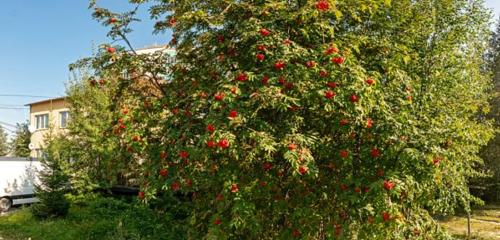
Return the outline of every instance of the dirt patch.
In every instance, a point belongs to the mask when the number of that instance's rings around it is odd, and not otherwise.
[[[475,239],[500,240],[500,210],[496,209],[489,210],[485,210],[473,211],[473,215],[471,217],[471,232]],[[442,226],[446,228],[449,232],[455,235],[462,236],[467,236],[467,218],[461,216],[459,217],[454,217],[444,220],[440,222]]]

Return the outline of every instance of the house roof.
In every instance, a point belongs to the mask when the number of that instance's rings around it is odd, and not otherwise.
[[[136,49],[136,51],[146,50],[155,49],[161,49],[159,48],[170,49],[167,44],[154,44],[140,48]]]
[[[66,99],[65,95],[64,97],[60,97],[56,98],[47,99],[39,101],[26,104],[25,106],[30,106],[38,104],[40,104],[48,102],[56,101],[60,100],[64,100]]]
[[[145,47],[134,50],[139,54],[152,54],[159,51],[165,52],[172,56],[173,55],[175,55],[175,49],[173,48],[171,48],[167,45],[161,45],[156,44]]]

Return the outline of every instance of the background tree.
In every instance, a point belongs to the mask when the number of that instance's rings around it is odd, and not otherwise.
[[[493,78],[494,86],[491,92],[492,94],[490,101],[491,108],[489,113],[484,117],[494,120],[494,126],[497,131],[496,136],[489,142],[487,146],[482,149],[481,155],[485,162],[483,170],[490,177],[482,178],[472,184],[478,188],[475,189],[482,198],[491,202],[496,202],[500,201],[500,135],[497,133],[500,128],[500,18],[496,24],[496,28],[491,40],[490,53],[487,55],[491,65],[489,66],[493,73]]]
[[[45,137],[46,145],[43,156],[40,158],[41,168],[38,173],[39,181],[35,186],[35,193],[39,201],[30,208],[35,217],[43,219],[67,216],[70,205],[69,201],[66,199],[65,194],[69,189],[69,177],[67,173],[67,164],[69,160],[64,157],[66,156],[59,151],[64,148],[59,145],[66,142],[57,139],[61,137],[50,134]]]
[[[7,140],[7,135],[3,128],[0,125],[0,156],[4,156],[8,154],[9,152],[9,148]]]
[[[11,143],[11,150],[14,156],[21,157],[29,157],[30,155],[29,145],[31,141],[31,134],[28,128],[29,124],[27,123],[22,123],[20,124],[16,124],[16,131]]]
[[[109,136],[114,134],[113,127],[116,123],[115,112],[120,110],[112,109],[114,98],[119,88],[119,76],[93,76],[88,72],[92,71],[92,66],[88,65],[88,59],[83,59],[70,67],[74,75],[67,88],[67,99],[69,103],[71,120],[67,125],[68,137],[57,139],[62,142],[66,142],[62,150],[68,159],[73,159],[71,169],[75,170],[74,176],[79,180],[73,178],[73,186],[77,189],[88,191],[97,188],[108,188],[114,185],[138,186],[138,174],[143,174],[138,171],[137,162],[131,161],[128,153],[120,148],[120,143],[117,139]],[[82,185],[83,189],[77,188]]]
[[[489,73],[484,70],[484,56],[489,38],[488,14],[482,1],[453,0],[394,1],[380,0],[356,1],[223,1],[215,2],[181,0],[177,1],[149,1],[151,16],[158,20],[154,31],[161,33],[172,30],[174,34],[171,43],[177,50],[176,64],[168,69],[162,59],[137,55],[126,36],[135,17],[136,10],[121,14],[100,8],[91,0],[95,18],[110,28],[109,36],[114,40],[123,40],[129,49],[105,44],[93,59],[86,62],[95,78],[105,82],[97,88],[112,95],[109,106],[113,121],[103,135],[114,136],[133,169],[140,168],[141,191],[138,198],[153,203],[160,194],[188,193],[192,200],[182,203],[191,211],[185,223],[190,225],[189,238],[231,238],[276,239],[293,237],[306,239],[357,238],[362,239],[447,238],[431,218],[432,213],[451,213],[457,207],[469,208],[469,202],[474,199],[468,192],[467,179],[477,174],[474,167],[481,163],[477,152],[493,136],[489,121],[478,121],[475,116],[488,105]],[[142,81],[156,91],[147,91],[137,87]],[[170,72],[168,85],[160,80]],[[129,1],[140,6],[145,1]]]

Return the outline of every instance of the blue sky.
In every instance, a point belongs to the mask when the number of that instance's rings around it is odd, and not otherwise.
[[[493,9],[493,12],[496,16],[495,20],[499,18],[498,17],[500,12],[500,0],[485,0],[485,2],[488,7]]]
[[[52,0],[48,1],[34,0],[5,1],[0,12],[0,125],[9,129],[14,129],[3,123],[14,124],[28,120],[28,109],[12,109],[34,101],[40,100],[40,98],[16,97],[1,96],[8,94],[31,95],[56,97],[64,95],[65,83],[69,78],[68,65],[82,57],[90,56],[94,46],[108,42],[106,35],[106,29],[91,18],[91,12],[88,8],[88,0]],[[154,36],[151,33],[153,23],[147,18],[146,9],[141,9],[141,15],[145,21],[134,25],[135,32],[130,35],[131,41],[135,47],[141,47],[157,43],[167,43],[170,39],[170,34]],[[100,5],[116,10],[128,9],[127,0],[100,0]],[[493,8],[495,13],[500,12],[500,0],[486,0],[487,6]]]
[[[48,1],[32,0],[20,0],[3,2],[0,12],[0,120],[5,128],[13,129],[2,123],[6,122],[12,124],[25,121],[28,117],[28,111],[24,109],[5,109],[9,108],[16,108],[33,101],[41,100],[41,98],[15,97],[1,96],[8,94],[47,96],[55,97],[64,95],[65,83],[69,78],[68,65],[82,57],[90,56],[94,46],[108,42],[105,28],[91,18],[91,12],[88,8],[88,0],[52,0]],[[153,24],[146,15],[147,9],[141,9],[141,15],[145,21],[135,24],[135,31],[130,35],[131,41],[135,47],[141,47],[157,43],[165,43],[169,41],[170,34],[154,36],[151,33]],[[127,0],[99,0],[100,5],[116,10],[128,9]]]

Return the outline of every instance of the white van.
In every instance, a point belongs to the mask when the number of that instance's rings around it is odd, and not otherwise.
[[[32,158],[22,158],[0,157],[0,212],[9,210],[14,205],[37,202],[38,201],[34,194],[34,185],[38,182],[37,171],[41,168],[39,160]]]

